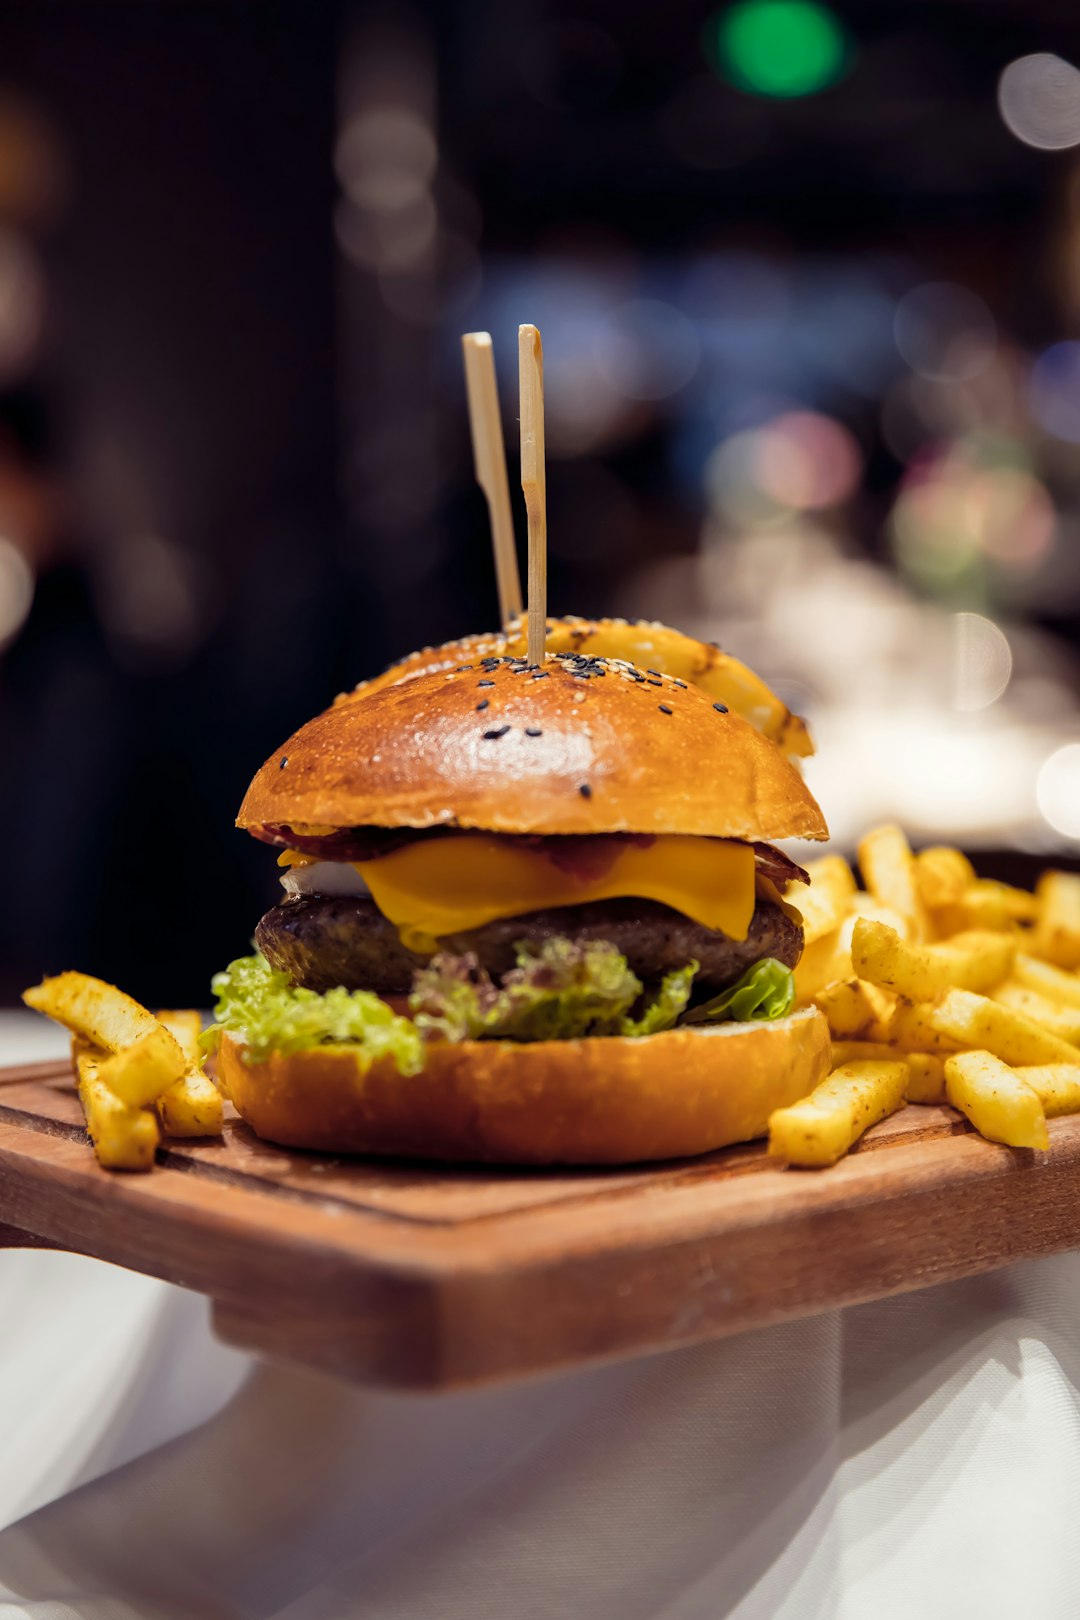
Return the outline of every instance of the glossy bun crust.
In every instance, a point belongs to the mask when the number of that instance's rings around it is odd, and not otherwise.
[[[388,1058],[365,1069],[348,1047],[321,1048],[249,1065],[238,1042],[225,1036],[216,1062],[219,1081],[242,1117],[261,1137],[288,1146],[326,1151],[454,1161],[518,1164],[619,1164],[696,1155],[766,1134],[770,1113],[807,1095],[829,1070],[829,1028],[817,1008],[808,1008],[773,1023],[725,1024],[709,1029],[678,1029],[645,1038],[614,1037],[521,1044],[493,1041],[433,1045],[420,1075],[404,1078]]]
[[[520,659],[474,661],[373,690],[330,708],[299,729],[254,777],[236,821],[240,827],[458,827],[519,834],[664,833],[774,841],[785,837],[827,838],[824,817],[797,770],[773,743],[743,719],[721,710],[695,686],[620,663],[568,654],[548,658],[539,672]]]
[[[804,721],[792,713],[752,670],[714,643],[705,642],[659,622],[569,617],[547,620],[547,645],[549,653],[580,653],[628,661],[642,668],[652,667],[701,687],[713,699],[725,702],[790,755],[805,756],[815,751]],[[502,632],[477,634],[415,652],[335,700],[341,703],[431,670],[445,670],[490,656],[524,655],[527,642],[527,620],[520,614]]]

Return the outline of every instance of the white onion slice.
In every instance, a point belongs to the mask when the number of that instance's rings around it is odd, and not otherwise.
[[[286,868],[282,874],[280,881],[287,895],[367,896],[370,892],[362,877],[349,862],[318,861]]]

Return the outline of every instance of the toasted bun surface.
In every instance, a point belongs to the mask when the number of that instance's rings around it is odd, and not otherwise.
[[[750,668],[711,642],[705,642],[659,622],[569,617],[547,620],[547,645],[549,653],[578,652],[627,660],[643,668],[652,668],[698,685],[712,698],[724,701],[790,755],[805,756],[815,751],[804,721],[792,713]],[[431,670],[444,670],[491,655],[521,655],[527,646],[527,620],[520,614],[500,632],[477,634],[416,651],[336,700],[340,703]]]
[[[218,1077],[238,1111],[259,1136],[283,1145],[331,1152],[509,1164],[618,1164],[696,1155],[765,1134],[770,1113],[805,1096],[829,1070],[829,1026],[815,1007],[773,1022],[679,1029],[643,1038],[611,1037],[526,1044],[492,1041],[431,1046],[422,1073],[405,1078],[388,1058],[365,1069],[349,1047],[321,1048],[248,1065],[241,1045],[226,1035],[218,1055]]]
[[[821,840],[829,836],[820,810],[797,770],[773,743],[742,718],[719,710],[700,690],[683,682],[601,659],[581,663],[566,655],[547,658],[541,675],[517,659],[430,672],[335,705],[302,727],[258,771],[241,807],[237,825],[432,827],[442,825],[518,834],[665,833],[770,841],[795,836]]]

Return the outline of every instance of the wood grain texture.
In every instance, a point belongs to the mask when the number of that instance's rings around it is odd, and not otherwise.
[[[170,1143],[150,1176],[106,1174],[91,1157],[69,1071],[53,1063],[0,1072],[0,1245],[29,1241],[85,1253],[210,1294],[221,1336],[245,1348],[356,1380],[398,1387],[438,1389],[525,1375],[694,1342],[967,1275],[1080,1243],[1080,1117],[1051,1120],[1048,1153],[1017,1152],[981,1140],[947,1108],[908,1108],[873,1129],[852,1156],[827,1172],[783,1171],[755,1143],[697,1160],[601,1173],[452,1170],[429,1166],[340,1160],[274,1149],[230,1118],[223,1140]]]

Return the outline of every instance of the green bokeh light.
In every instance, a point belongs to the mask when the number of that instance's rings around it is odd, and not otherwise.
[[[850,45],[843,26],[832,11],[813,0],[742,0],[711,22],[709,43],[722,75],[741,88],[769,98],[794,98],[812,94],[829,86],[841,76],[850,62]]]

